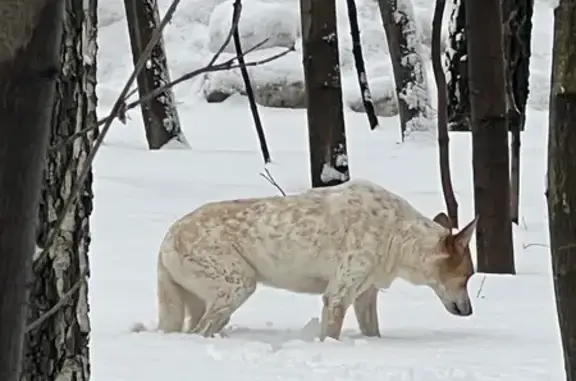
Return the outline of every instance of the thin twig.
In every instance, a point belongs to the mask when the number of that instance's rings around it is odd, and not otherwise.
[[[268,168],[264,168],[265,174],[264,173],[260,173],[260,177],[261,176],[264,178],[277,189],[279,190],[281,194],[282,194],[285,198],[286,194],[283,190],[275,180],[272,176]]]
[[[487,278],[487,275],[485,274],[484,273],[479,287],[476,296],[478,298],[480,298],[486,278]]]
[[[549,246],[545,244],[539,243],[529,243],[527,244],[523,244],[523,249],[525,249],[529,248],[533,246],[542,247],[548,248]]]

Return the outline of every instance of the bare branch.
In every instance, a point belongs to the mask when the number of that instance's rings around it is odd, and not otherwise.
[[[264,173],[260,173],[260,177],[261,176],[264,178],[270,183],[277,189],[279,190],[281,194],[282,194],[285,198],[286,194],[283,190],[275,180],[271,174],[268,168],[264,168],[265,174]]]
[[[477,298],[480,298],[481,296],[481,295],[485,281],[487,277],[487,275],[485,274],[483,274],[483,278],[482,279],[476,295]]]

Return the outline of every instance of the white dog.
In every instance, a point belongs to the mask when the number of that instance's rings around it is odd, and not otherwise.
[[[404,199],[370,182],[355,180],[337,186],[313,189],[297,195],[225,201],[206,204],[174,223],[168,231],[159,251],[158,274],[159,330],[166,332],[183,331],[186,311],[190,318],[190,331],[207,336],[220,332],[229,321],[231,316],[254,292],[258,283],[295,292],[322,295],[321,339],[328,337],[339,339],[345,312],[353,304],[361,332],[368,336],[379,336],[377,309],[377,290],[389,287],[398,276],[414,284],[430,286],[450,313],[461,316],[472,315],[472,308],[466,285],[474,271],[468,246],[476,224],[476,218],[455,235],[451,231],[448,217],[442,213],[431,220],[420,213]]]

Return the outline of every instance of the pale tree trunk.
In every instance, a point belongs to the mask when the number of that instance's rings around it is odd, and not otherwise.
[[[46,162],[40,207],[38,211],[37,245],[41,248],[45,247],[47,238],[51,236],[66,199],[70,197],[72,188],[84,165],[91,146],[97,132],[96,128],[70,142],[70,136],[80,131],[94,126],[97,122],[96,111],[97,101],[95,91],[96,82],[97,22],[97,0],[67,0],[61,53],[62,69],[56,85],[57,96],[52,108],[50,139],[50,147]],[[90,375],[88,342],[90,331],[87,283],[83,282],[79,288],[56,313],[28,331],[25,340],[25,355],[21,381],[87,381]],[[88,251],[90,240],[89,218],[92,211],[92,176],[89,175],[77,202],[70,210],[48,255],[34,262],[29,306],[28,323],[33,323],[61,300],[68,291],[74,288],[76,283],[87,276],[88,266]]]
[[[572,0],[560,0],[554,12],[555,16],[551,90],[550,96],[548,156],[548,186],[547,195],[549,226],[553,276],[559,327],[564,356],[564,364],[566,375],[566,381],[576,381],[576,212],[576,163],[574,159],[576,155],[576,66],[572,64],[576,59],[576,22],[576,2]]]
[[[501,7],[500,0],[484,0],[466,2],[466,18],[469,32],[467,38],[471,114],[472,120],[472,151],[475,211],[479,218],[476,231],[477,247],[477,267],[479,272],[515,274],[515,267],[510,206],[510,179],[508,142],[505,64],[503,49]]]
[[[341,84],[336,17],[336,5],[335,0],[300,0],[301,8],[303,55],[304,72],[306,87],[309,140],[311,177],[313,187],[321,187],[335,185],[348,181],[350,177],[348,164]]]
[[[448,99],[447,112],[449,129],[453,131],[470,131],[470,120],[471,116],[469,96],[468,73],[467,36],[465,30],[466,25],[465,10],[466,5],[464,0],[453,0],[453,9],[449,25],[449,48],[446,53],[448,61],[447,76]]]
[[[148,143],[150,149],[159,149],[169,143],[181,146],[188,147],[188,144],[183,133],[176,107],[175,99],[172,89],[166,89],[148,101],[142,103],[141,108],[144,126]],[[134,66],[135,66],[160,22],[157,0],[124,0]],[[159,41],[153,48],[149,59],[137,79],[139,96],[142,98],[170,82],[170,77],[164,45],[164,41],[161,37]]]
[[[35,247],[36,216],[40,194],[43,164],[45,158],[50,116],[50,107],[53,102],[55,78],[59,70],[59,55],[64,1],[29,0],[0,1],[0,221],[0,381],[18,381],[21,365],[25,317],[27,312],[26,301],[28,296],[27,283],[30,278],[31,262]]]
[[[413,8],[411,0],[378,0],[379,7],[387,38],[397,94],[401,131],[403,139],[413,131],[429,131],[434,129],[435,125],[431,118],[432,111],[429,88],[423,58],[420,52],[420,39],[417,32]]]

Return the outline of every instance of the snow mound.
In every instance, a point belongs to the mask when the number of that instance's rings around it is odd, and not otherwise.
[[[388,117],[397,115],[399,113],[394,81],[390,76],[375,78],[369,81],[370,91],[374,105],[376,115],[382,117]],[[365,112],[364,106],[358,87],[357,83],[349,83],[349,91],[347,92],[346,103],[350,109],[356,112]]]
[[[261,66],[249,67],[248,70],[256,102],[263,107],[305,108],[305,94],[303,70],[300,64],[301,54],[297,52],[292,52],[281,58]],[[222,102],[233,94],[246,95],[245,87],[239,69],[211,73],[205,77],[202,87],[204,98],[209,102]],[[246,56],[247,62],[261,60],[279,53],[284,48],[270,48],[257,51]]]
[[[243,51],[252,48],[266,40],[260,48],[279,47],[290,47],[294,45],[299,34],[300,27],[298,9],[286,4],[276,4],[253,0],[243,4],[242,11],[238,27]],[[233,1],[225,1],[214,8],[209,20],[209,36],[208,49],[215,53],[224,43],[230,31],[233,8]],[[236,53],[232,41],[225,47],[224,51],[230,53]]]
[[[182,9],[187,7],[177,15],[185,14],[191,23],[198,23],[208,25],[210,20],[211,15],[215,8],[223,2],[223,0],[188,0],[182,3],[179,7]],[[233,4],[229,4],[230,8]]]

